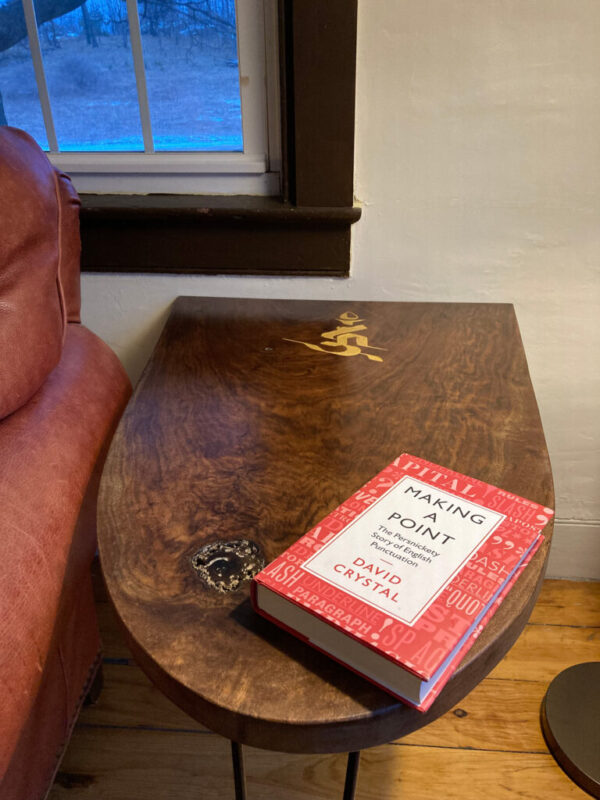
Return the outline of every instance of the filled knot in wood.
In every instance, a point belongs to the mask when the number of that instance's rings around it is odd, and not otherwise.
[[[191,561],[193,567],[207,587],[222,593],[234,591],[244,582],[249,580],[265,566],[265,559],[259,546],[254,542],[244,539],[237,539],[227,542],[221,541],[208,544],[202,547],[192,556]]]

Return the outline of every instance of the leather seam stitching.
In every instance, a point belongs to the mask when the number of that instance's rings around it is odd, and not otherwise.
[[[67,322],[66,302],[65,300],[61,277],[61,269],[63,252],[62,241],[62,208],[58,173],[55,169],[53,171],[55,188],[55,192],[57,203],[57,272],[56,277],[57,287],[62,319],[62,344],[64,344],[66,338]]]

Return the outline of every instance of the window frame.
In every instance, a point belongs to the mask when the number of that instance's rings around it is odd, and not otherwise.
[[[354,130],[357,0],[278,0],[279,72],[281,92],[282,190],[280,196],[151,194],[143,195],[81,194],[82,271],[137,273],[299,275],[348,276],[350,263],[350,226],[360,218],[360,208],[353,206]]]
[[[245,0],[236,2],[239,83],[244,151],[171,151],[155,149],[147,85],[150,81],[144,69],[143,37],[140,32],[137,0],[127,0],[131,44],[145,150],[128,152],[102,151],[51,150],[47,155],[55,167],[71,176],[79,193],[112,193],[143,194],[173,192],[180,194],[255,194],[269,196],[279,193],[280,140],[269,119],[272,105],[277,110],[278,87],[276,82],[265,82],[266,64],[274,60],[277,37],[276,0]],[[57,142],[52,113],[48,116],[52,132],[48,137]],[[29,4],[34,15],[32,0],[22,0],[26,9]],[[45,83],[45,71],[42,63],[41,78]],[[37,37],[34,16],[32,33]],[[40,49],[33,47],[32,56]],[[47,91],[39,94],[47,99]]]

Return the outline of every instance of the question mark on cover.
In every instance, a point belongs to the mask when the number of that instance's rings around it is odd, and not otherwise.
[[[381,634],[385,628],[392,624],[393,620],[389,618],[388,618],[384,620],[383,624],[380,629],[379,632],[376,632],[371,635],[372,639],[377,640],[379,640]]]

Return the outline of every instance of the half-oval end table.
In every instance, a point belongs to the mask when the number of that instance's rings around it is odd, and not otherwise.
[[[350,752],[344,798],[353,797],[360,749],[389,742],[431,722],[464,698],[506,653],[526,623],[541,585],[552,530],[549,525],[544,543],[427,714],[413,710],[256,615],[250,607],[246,557],[226,543],[250,539],[269,561],[402,452],[409,452],[546,505],[553,505],[552,479],[542,428],[514,313],[509,305],[239,300],[179,297],[115,436],[105,468],[99,504],[99,548],[107,588],[136,660],[158,688],[189,715],[232,741],[237,798],[244,797],[241,744],[288,752]],[[211,586],[194,568],[194,556],[206,544],[226,545]]]

